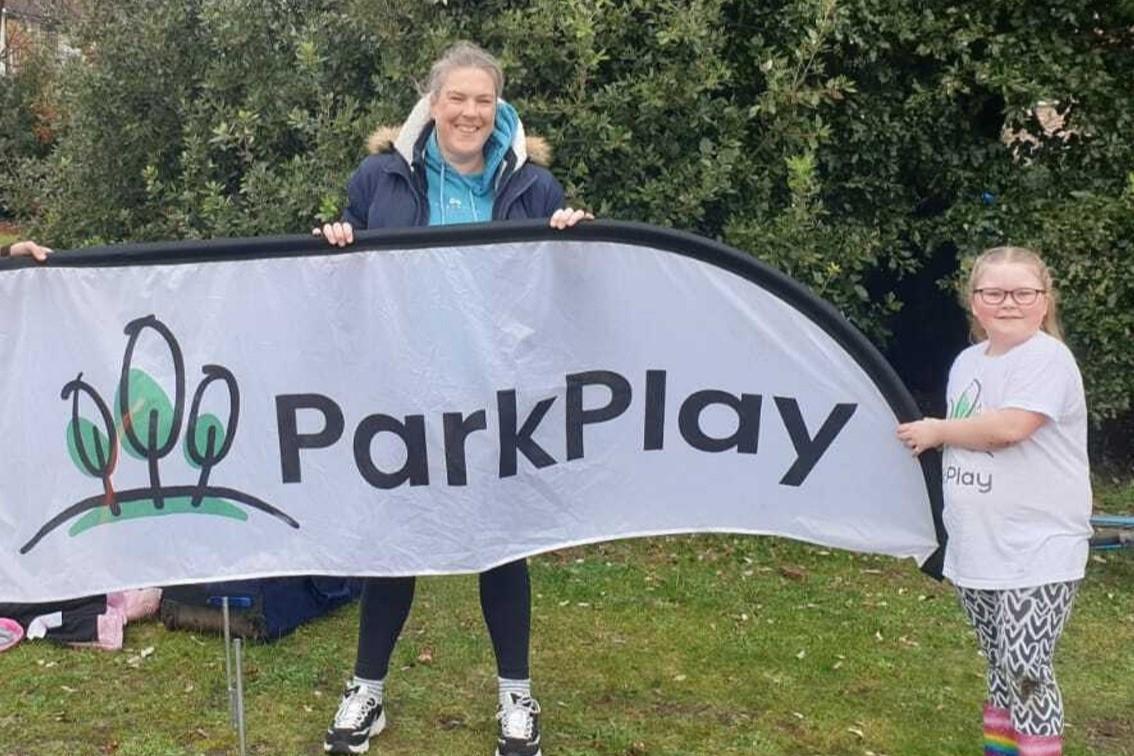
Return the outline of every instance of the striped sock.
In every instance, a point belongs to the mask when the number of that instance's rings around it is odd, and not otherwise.
[[[501,707],[511,703],[510,694],[530,697],[531,693],[531,683],[530,679],[513,679],[498,677],[499,695],[499,700]]]
[[[372,680],[360,677],[355,675],[352,680],[352,686],[358,686],[361,690],[370,694],[377,698],[380,705],[383,702],[384,690],[384,678],[379,680]]]
[[[1016,734],[1012,724],[1010,710],[996,707],[986,703],[983,714],[984,752],[985,756],[1016,756],[1023,753],[1017,750]]]
[[[1037,736],[1018,733],[1017,738],[1019,756],[1062,756],[1062,736]]]

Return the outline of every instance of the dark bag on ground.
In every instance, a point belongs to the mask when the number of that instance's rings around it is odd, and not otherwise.
[[[275,640],[293,631],[300,625],[358,598],[361,592],[362,581],[357,578],[310,576],[298,576],[206,583],[164,588],[159,616],[167,628],[206,632],[223,633],[222,598],[227,596],[229,601],[230,630],[233,636],[264,641]]]
[[[0,616],[15,619],[27,633],[37,617],[41,620],[44,633],[42,637],[60,643],[92,643],[98,641],[98,617],[107,611],[106,594],[69,600],[41,603],[0,603]]]

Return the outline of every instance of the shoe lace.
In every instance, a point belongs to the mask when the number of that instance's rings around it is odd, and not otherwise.
[[[496,716],[500,722],[502,736],[506,738],[530,740],[533,735],[535,716],[540,713],[539,703],[529,696],[513,696],[511,703],[501,707]]]
[[[364,692],[357,686],[351,688],[345,693],[335,716],[334,725],[336,729],[355,728],[359,727],[371,711],[379,705],[375,697]]]

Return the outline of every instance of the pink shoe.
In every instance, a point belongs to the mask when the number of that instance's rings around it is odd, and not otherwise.
[[[147,588],[107,594],[107,605],[118,609],[127,622],[139,620],[157,614],[159,610],[162,592],[160,588]]]
[[[19,643],[24,636],[24,631],[21,625],[13,619],[5,618],[0,618],[0,652],[5,651]]]
[[[97,639],[87,642],[69,643],[70,646],[80,648],[96,648],[109,651],[119,650],[123,647],[125,617],[119,608],[108,605],[106,612],[97,617]]]

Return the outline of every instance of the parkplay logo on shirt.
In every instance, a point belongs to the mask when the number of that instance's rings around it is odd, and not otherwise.
[[[965,469],[958,465],[948,464],[944,471],[944,483],[974,488],[982,494],[990,493],[993,485],[993,477],[991,472]],[[948,419],[967,419],[980,414],[982,410],[981,395],[981,384],[978,379],[974,379],[955,401],[950,400]],[[991,451],[984,452],[990,457],[994,456]]]

